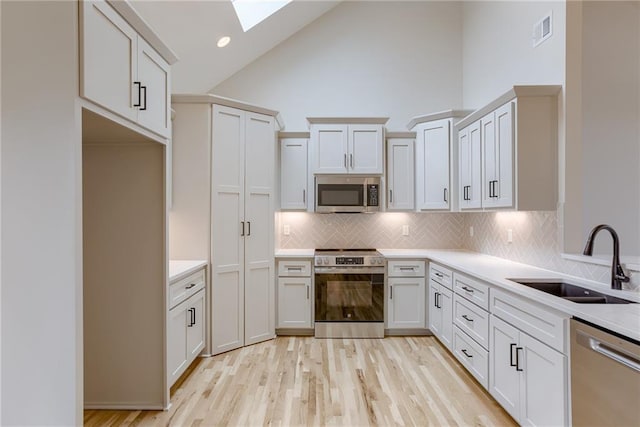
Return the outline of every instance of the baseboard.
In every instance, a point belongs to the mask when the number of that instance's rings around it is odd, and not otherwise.
[[[276,336],[314,336],[314,328],[276,328]]]
[[[127,410],[131,411],[138,410],[152,410],[161,411],[166,409],[163,404],[151,403],[120,403],[114,402],[110,403],[100,402],[85,402],[84,407],[85,410]]]
[[[428,329],[426,328],[422,328],[416,329],[408,328],[406,329],[385,329],[385,336],[429,336],[434,334]]]

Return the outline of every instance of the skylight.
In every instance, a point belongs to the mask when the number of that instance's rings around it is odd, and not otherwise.
[[[246,32],[256,25],[264,20],[288,4],[292,0],[231,0],[244,32]]]

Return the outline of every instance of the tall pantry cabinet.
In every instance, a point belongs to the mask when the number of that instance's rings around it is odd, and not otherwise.
[[[275,337],[274,200],[276,153],[276,120],[277,112],[210,95],[174,95],[172,100],[175,112],[173,150],[174,199],[170,217],[170,254],[172,259],[205,258],[211,261],[211,298],[209,302],[211,323],[210,353],[217,354]],[[194,174],[199,177],[197,183],[191,178]],[[202,183],[209,176],[208,183]]]

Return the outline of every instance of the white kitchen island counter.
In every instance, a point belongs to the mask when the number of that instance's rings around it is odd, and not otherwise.
[[[176,281],[187,276],[192,273],[206,266],[209,263],[205,260],[169,260],[169,282],[171,283]]]
[[[425,259],[442,264],[460,272],[487,282],[494,286],[511,292],[517,295],[534,301],[547,307],[584,320],[636,340],[640,342],[640,304],[578,304],[514,282],[507,279],[559,279],[603,293],[633,301],[640,302],[640,294],[636,292],[611,290],[609,287],[597,282],[495,257],[474,252],[455,250],[390,249],[377,249],[386,259],[412,258]]]

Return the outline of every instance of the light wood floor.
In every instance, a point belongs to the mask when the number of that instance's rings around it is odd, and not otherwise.
[[[192,373],[172,391],[172,405],[169,411],[85,411],[84,420],[86,426],[125,425],[149,425],[202,426],[225,425],[254,426],[265,424],[283,426],[301,425],[372,426],[408,425],[423,426],[463,425],[486,426],[517,425],[433,337],[388,337],[384,339],[316,339],[308,337],[279,337],[274,340],[197,361]]]

